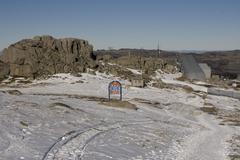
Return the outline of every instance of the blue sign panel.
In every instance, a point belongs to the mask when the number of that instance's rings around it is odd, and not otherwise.
[[[111,81],[113,82],[109,83],[108,91],[109,93],[109,101],[111,98],[111,94],[118,95],[120,96],[120,100],[122,100],[122,86],[120,82],[116,81]]]

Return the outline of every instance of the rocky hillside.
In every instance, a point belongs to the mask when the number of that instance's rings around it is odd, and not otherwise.
[[[25,39],[11,45],[3,51],[3,53],[0,57],[1,62],[0,63],[1,72],[0,73],[0,78],[10,74],[11,76],[36,77],[51,74],[59,73],[84,72],[88,68],[92,68],[96,67],[95,58],[93,54],[93,46],[88,43],[87,41],[73,38],[56,39],[50,36],[37,36],[32,39]]]
[[[239,73],[240,75],[240,50],[233,50],[231,51],[218,51],[204,52],[200,54],[195,53],[191,52],[187,53],[188,54],[191,54],[196,58],[197,62],[203,63],[207,63],[212,69],[212,73],[218,75],[224,76],[224,77],[232,79],[236,78]],[[180,52],[168,51],[161,50],[159,55],[158,50],[136,49],[122,49],[116,50],[112,49],[114,50],[99,50],[95,51],[96,56],[97,54],[97,59],[104,59],[118,61],[119,58],[121,62],[122,57],[135,57],[136,61],[139,57],[147,58],[151,57],[151,58],[163,60],[165,64],[175,65],[176,66],[180,63],[179,58],[180,58],[182,54],[187,54],[184,52]]]
[[[212,70],[213,70],[213,74],[216,74],[224,76],[231,78],[236,78],[237,75],[240,74],[240,50],[234,50],[232,51],[223,51],[207,52],[203,54],[196,54],[194,55],[199,62],[206,63],[211,66]]]
[[[98,50],[94,52],[97,56],[98,59],[103,59],[107,57],[105,56],[110,56],[113,58],[118,58],[124,56],[136,57],[136,58],[140,57],[149,58],[160,59],[168,63],[169,64],[175,65],[176,64],[176,60],[177,56],[179,53],[171,51],[160,50],[160,55],[158,50],[151,49],[153,50],[143,49],[138,49],[122,48],[124,49],[114,50]]]

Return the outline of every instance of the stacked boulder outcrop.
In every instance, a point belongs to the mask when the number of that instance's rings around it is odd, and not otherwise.
[[[85,72],[89,68],[96,68],[95,58],[93,54],[93,46],[88,43],[88,41],[84,40],[76,39],[72,38],[56,39],[50,36],[37,36],[32,39],[25,39],[11,45],[3,51],[3,53],[0,57],[0,69],[1,69],[0,76],[4,76],[8,74],[12,76],[31,77],[33,78],[38,77],[45,75],[49,75],[57,73],[64,73]],[[4,72],[1,68],[4,68]]]

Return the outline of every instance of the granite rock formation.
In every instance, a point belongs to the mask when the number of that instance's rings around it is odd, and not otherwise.
[[[12,76],[16,76],[31,77],[33,78],[45,75],[53,74],[58,73],[64,73],[85,72],[87,68],[96,68],[95,58],[93,54],[93,46],[88,43],[88,41],[84,40],[76,39],[72,38],[56,39],[50,36],[37,36],[32,39],[25,39],[11,45],[3,51],[3,53],[0,57],[1,62],[0,67],[5,66],[5,71],[1,71],[0,76],[8,73]]]

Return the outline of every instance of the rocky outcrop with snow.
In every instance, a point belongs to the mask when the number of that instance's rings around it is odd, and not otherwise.
[[[0,56],[0,60],[3,61],[4,66],[8,66],[10,69],[9,74],[12,76],[35,77],[52,74],[59,73],[80,72],[84,72],[88,68],[92,68],[96,67],[95,60],[93,53],[93,46],[88,43],[88,41],[84,40],[76,39],[72,38],[56,39],[50,36],[37,36],[32,39],[25,39],[18,42],[9,46],[8,48],[4,50],[2,55]]]

